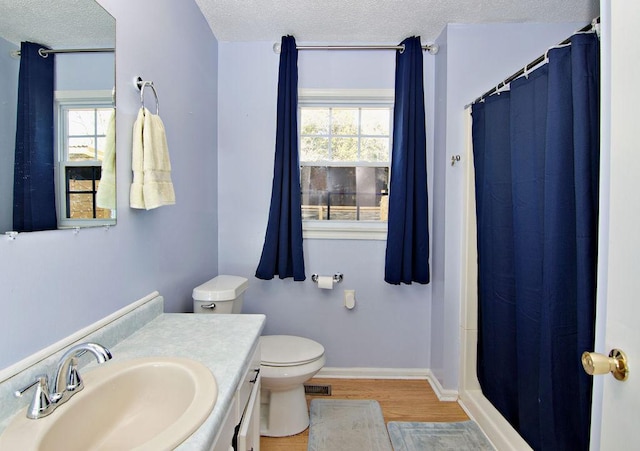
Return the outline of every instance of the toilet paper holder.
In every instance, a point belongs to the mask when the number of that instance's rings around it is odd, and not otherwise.
[[[335,273],[333,276],[333,281],[334,283],[338,283],[342,281],[343,279],[343,274],[341,273]],[[319,275],[317,274],[312,274],[311,278],[314,283],[317,283]]]

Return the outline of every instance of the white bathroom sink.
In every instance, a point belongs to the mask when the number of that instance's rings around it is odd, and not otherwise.
[[[47,417],[35,420],[26,418],[26,409],[18,413],[0,436],[0,449],[31,450],[47,451],[52,450],[127,449],[154,450],[173,449],[192,434],[210,414],[216,402],[218,389],[215,378],[209,369],[197,361],[182,358],[152,357],[118,362],[110,361],[82,374],[85,388]]]

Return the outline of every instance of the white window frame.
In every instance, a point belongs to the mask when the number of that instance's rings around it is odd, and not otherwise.
[[[56,159],[56,193],[58,224],[58,228],[111,226],[116,224],[116,209],[111,210],[112,217],[107,219],[71,219],[66,217],[66,192],[65,167],[70,166],[80,167],[85,166],[96,166],[95,161],[75,162],[69,165],[64,157],[64,147],[67,140],[67,132],[63,118],[63,111],[69,108],[114,108],[114,100],[112,91],[104,90],[93,90],[89,91],[55,91],[54,95],[55,111],[54,118],[56,126],[56,147],[55,151]]]
[[[391,109],[391,123],[393,119],[394,89],[299,89],[298,94],[298,116],[302,107],[335,107],[346,106],[366,108],[371,107],[383,107]],[[332,239],[387,240],[387,221],[347,221],[325,220],[302,220],[303,239]],[[394,133],[390,128],[390,134]]]

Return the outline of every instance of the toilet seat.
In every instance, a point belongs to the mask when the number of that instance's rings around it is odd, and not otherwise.
[[[324,355],[324,347],[318,343],[310,339],[296,336],[280,335],[268,335],[260,337],[261,355],[261,364],[265,366],[280,367],[284,367],[301,365],[309,363],[319,359]]]

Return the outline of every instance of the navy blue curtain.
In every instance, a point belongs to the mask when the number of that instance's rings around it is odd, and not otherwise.
[[[571,37],[571,46],[550,50],[548,64],[512,82],[510,90],[473,106],[473,139],[476,185],[478,249],[478,378],[484,394],[535,450],[588,450],[589,442],[592,380],[581,368],[581,353],[594,347],[597,245],[599,154],[599,40],[594,34],[579,34]]]
[[[57,229],[57,222],[55,200],[54,161],[54,124],[53,120],[54,100],[54,56],[50,54],[45,58],[39,55],[39,49],[47,47],[29,42],[22,42],[21,50],[18,91],[17,122],[15,152],[14,179],[13,227],[16,232]]]
[[[402,43],[405,47],[404,52],[396,52],[396,69],[393,138],[389,198],[388,231],[385,267],[385,281],[391,284],[410,284],[414,282],[425,284],[430,282],[427,181],[426,166],[426,141],[423,72],[423,53],[419,36],[405,39]]]
[[[298,56],[295,39],[291,36],[282,36],[279,70],[277,110],[277,126],[274,171],[270,211],[262,254],[256,273],[257,278],[269,280],[277,274],[280,279],[291,277],[296,281],[304,281],[305,277],[302,238],[300,175],[297,129],[297,95],[298,75],[297,62]]]

